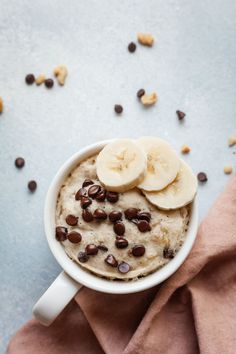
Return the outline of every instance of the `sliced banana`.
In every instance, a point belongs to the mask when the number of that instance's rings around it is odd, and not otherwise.
[[[146,171],[147,165],[147,161],[146,156],[144,152],[134,141],[127,139],[119,139],[112,142],[105,146],[99,154],[96,161],[97,175],[101,183],[105,186],[107,190],[118,192],[123,192],[133,188],[139,184],[144,177]]]
[[[179,170],[180,166],[180,162],[178,157],[174,150],[171,147],[168,142],[158,138],[154,137],[144,137],[137,140],[137,144],[144,150],[147,155],[147,171],[145,176],[142,182],[137,186],[146,191],[158,191],[163,189],[175,179]]]
[[[161,209],[169,210],[170,209],[176,209],[184,206],[190,203],[194,198],[196,194],[197,190],[197,180],[190,167],[182,160],[180,160],[180,169],[175,180],[163,190],[158,192],[149,192],[143,191],[143,192],[148,200],[149,201]]]

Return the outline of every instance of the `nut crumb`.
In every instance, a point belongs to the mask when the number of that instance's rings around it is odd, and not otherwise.
[[[148,46],[152,46],[154,42],[154,38],[151,34],[147,33],[138,33],[137,38],[138,38],[138,42],[143,45]]]
[[[233,170],[233,169],[231,165],[226,165],[224,168],[224,173],[227,174],[231,174]]]
[[[35,81],[37,85],[40,85],[45,82],[46,78],[46,76],[42,74],[40,74],[36,79]]]
[[[154,92],[150,94],[145,94],[142,96],[141,97],[141,101],[144,106],[148,106],[152,105],[156,103],[158,98],[156,93]]]
[[[184,144],[185,145],[182,145],[181,149],[181,153],[184,154],[188,154],[191,150],[191,149],[188,145]]]
[[[0,96],[0,113],[2,113],[3,109],[3,100]]]
[[[64,65],[60,65],[56,67],[53,72],[58,81],[58,82],[60,85],[64,85],[65,83],[66,78],[68,74],[68,71],[66,66]]]
[[[236,136],[230,136],[228,139],[228,146],[230,146],[230,147],[234,145],[236,145]]]

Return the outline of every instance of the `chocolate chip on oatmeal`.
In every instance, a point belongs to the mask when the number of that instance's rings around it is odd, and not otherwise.
[[[132,255],[136,257],[140,257],[144,255],[145,251],[145,247],[142,245],[135,245],[132,249]]]
[[[28,189],[32,192],[34,192],[36,190],[37,186],[37,185],[36,181],[32,180],[28,182]]]
[[[124,235],[125,231],[125,225],[120,221],[118,221],[114,223],[113,228],[113,229],[116,234],[116,235],[120,236]]]
[[[86,187],[93,184],[95,183],[90,179],[85,179],[82,185],[82,187]]]
[[[109,215],[109,219],[111,222],[115,222],[119,220],[121,220],[122,216],[122,213],[119,211],[112,211]]]
[[[129,208],[124,211],[125,217],[126,219],[131,220],[137,218],[137,215],[139,211],[137,208]]]
[[[87,255],[96,255],[98,252],[98,247],[94,244],[88,244],[85,249]]]
[[[126,248],[128,245],[128,241],[124,238],[117,238],[115,242],[116,247],[120,249]]]
[[[45,80],[44,83],[47,88],[50,89],[53,87],[54,83],[53,79],[48,78],[48,79]]]
[[[123,107],[121,105],[117,104],[114,106],[114,109],[117,114],[121,114],[123,111]]]
[[[130,42],[128,46],[128,50],[130,53],[134,53],[136,49],[136,44],[134,42]]]
[[[109,201],[111,203],[116,203],[119,199],[119,194],[116,192],[107,192],[107,196],[106,194],[107,201]]]
[[[206,182],[208,179],[206,173],[202,172],[198,173],[197,177],[199,182]]]
[[[28,74],[27,76],[26,74],[25,81],[28,85],[32,85],[35,81],[35,76],[32,74]]]
[[[75,196],[75,200],[80,200],[82,196],[87,196],[87,190],[85,188],[81,188],[76,192]]]
[[[92,202],[93,201],[89,198],[85,196],[82,196],[80,200],[81,207],[84,209],[86,209]]]
[[[85,222],[89,222],[93,221],[93,215],[88,209],[84,209],[82,212],[82,217]]]
[[[129,264],[125,262],[121,262],[118,266],[118,270],[119,272],[124,274],[128,272],[130,270],[130,266]]]
[[[144,220],[139,220],[137,224],[137,226],[140,232],[147,232],[151,230],[151,227],[148,221]]]
[[[179,110],[177,110],[176,113],[178,117],[179,120],[183,120],[186,115],[185,113]]]
[[[113,267],[117,267],[118,263],[115,257],[111,254],[109,254],[105,259],[104,261],[109,265]]]
[[[93,214],[93,217],[97,220],[104,220],[108,217],[107,216],[106,212],[102,209],[99,209],[99,208],[95,210]]]
[[[96,196],[96,198],[95,196],[96,201],[101,202],[105,201],[106,197],[106,191],[105,190],[101,190]]]
[[[138,89],[137,96],[139,99],[145,94],[145,90],[144,89],[140,89],[139,91]]]
[[[78,217],[75,216],[71,214],[70,214],[66,216],[66,223],[71,226],[76,226],[78,222]]]
[[[19,157],[17,158],[16,158],[15,162],[15,166],[20,169],[25,165],[25,160],[23,158]]]
[[[88,192],[89,197],[93,198],[93,200],[96,196],[101,190],[101,186],[99,185],[91,185],[93,186],[89,187]]]
[[[108,252],[108,248],[104,245],[98,245],[97,247],[98,249],[106,252],[107,250]]]
[[[147,220],[145,221],[150,222],[151,218],[151,213],[147,212],[140,212],[142,211],[138,212],[137,217],[139,220]]]
[[[55,232],[55,236],[58,242],[59,241],[65,241],[67,239],[67,235],[68,231],[66,227],[58,226],[57,225]]]
[[[87,252],[79,252],[78,256],[78,260],[82,263],[84,263],[88,261],[89,257],[86,253]]]
[[[68,240],[72,243],[79,243],[81,241],[82,237],[80,233],[75,231],[72,231],[68,233],[67,236]]]
[[[167,247],[166,246],[163,250],[163,257],[166,258],[172,258],[170,259],[174,258],[174,251],[171,249]]]

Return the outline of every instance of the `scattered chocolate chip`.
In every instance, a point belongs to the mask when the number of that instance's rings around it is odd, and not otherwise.
[[[68,240],[72,243],[78,243],[80,242],[82,238],[81,234],[75,231],[72,231],[68,233],[67,236]]]
[[[94,244],[88,244],[85,249],[87,255],[96,255],[98,252],[98,247]]]
[[[140,232],[146,232],[151,230],[151,227],[148,221],[144,220],[139,220],[137,224],[137,226]]]
[[[122,216],[122,213],[119,211],[112,211],[109,215],[109,219],[111,222],[115,222],[119,220],[121,220]]]
[[[151,214],[148,212],[138,212],[137,216],[138,220],[147,220],[145,221],[150,222],[151,218]]]
[[[99,209],[99,208],[95,210],[93,214],[93,217],[97,220],[104,220],[108,217],[107,216],[106,212],[102,209]]]
[[[54,83],[53,79],[49,79],[51,78],[47,79],[44,81],[45,86],[50,89],[51,88],[53,87]]]
[[[126,248],[128,245],[128,241],[124,238],[117,238],[115,242],[116,247],[120,249]]]
[[[32,180],[28,182],[28,189],[32,192],[34,192],[36,190],[37,186],[37,185],[36,181]]]
[[[97,200],[95,201],[101,202],[105,201],[106,197],[106,191],[105,190],[101,190],[100,193],[99,191],[95,198]]]
[[[145,90],[144,89],[140,89],[139,91],[138,89],[137,96],[139,99],[145,94]]]
[[[75,196],[75,200],[80,200],[82,196],[87,196],[87,190],[85,188],[81,188],[76,192]]]
[[[112,203],[116,203],[119,199],[119,194],[116,192],[107,192],[107,193],[106,197],[109,202]]]
[[[20,169],[21,168],[25,165],[25,160],[23,158],[19,157],[17,158],[16,158],[15,162],[15,166]]]
[[[206,182],[208,179],[206,173],[202,172],[201,172],[199,173],[198,173],[197,177],[200,183],[201,182]]]
[[[109,265],[113,267],[117,267],[118,263],[115,257],[111,254],[109,254],[105,259],[104,261]]]
[[[132,252],[133,256],[138,257],[140,257],[144,255],[145,251],[145,247],[142,245],[136,245],[132,248]]]
[[[101,186],[99,185],[93,185],[89,187],[88,192],[89,197],[93,198],[93,200],[96,196],[101,190]]]
[[[108,252],[108,248],[104,245],[98,245],[97,247],[98,249],[106,252],[107,250]]]
[[[79,252],[78,256],[78,260],[82,263],[84,263],[88,261],[89,257],[86,253],[87,252]]]
[[[93,215],[88,209],[84,209],[82,212],[82,217],[85,222],[89,222],[93,221]]]
[[[121,114],[123,111],[123,107],[120,105],[116,104],[114,107],[114,109],[117,114]]]
[[[35,81],[35,76],[32,74],[28,74],[27,76],[26,74],[25,81],[28,85],[32,85]]]
[[[179,120],[183,120],[186,115],[185,113],[179,110],[176,111],[176,112]]]
[[[131,220],[137,218],[137,215],[139,211],[137,208],[129,208],[124,211],[125,217],[126,219]]]
[[[89,198],[84,196],[82,196],[80,200],[81,207],[84,209],[86,209],[92,202],[93,201]]]
[[[130,270],[130,266],[129,264],[125,262],[121,262],[118,266],[118,270],[119,272],[124,274],[128,272]]]
[[[131,53],[135,52],[136,48],[136,44],[134,42],[130,42],[128,46],[128,51]]]
[[[114,223],[113,228],[113,229],[116,234],[116,235],[120,236],[124,235],[125,231],[125,225],[120,221],[118,221]]]
[[[75,216],[71,214],[70,214],[66,216],[66,223],[71,226],[76,226],[78,222],[78,217]]]
[[[68,231],[66,227],[58,226],[57,225],[55,232],[55,236],[58,242],[59,241],[65,241],[67,239],[67,235]]]
[[[90,179],[85,179],[82,185],[82,187],[86,187],[93,184],[95,183]]]
[[[172,258],[170,259],[174,258],[174,251],[171,249],[167,247],[166,246],[163,250],[163,257],[166,258]]]

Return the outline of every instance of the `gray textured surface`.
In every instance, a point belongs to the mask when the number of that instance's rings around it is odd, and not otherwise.
[[[209,174],[208,184],[199,188],[200,216],[204,216],[218,193],[222,190],[228,178],[221,172],[226,161],[235,164],[234,148],[227,148],[227,136],[235,132],[236,104],[235,84],[236,70],[236,2],[232,0],[222,1],[201,0],[141,1],[109,0],[95,1],[66,1],[30,0],[18,1],[1,0],[0,23],[0,95],[4,98],[5,108],[0,120],[0,209],[1,213],[0,274],[0,347],[3,353],[7,342],[16,329],[31,317],[32,305],[49,285],[60,270],[47,247],[44,235],[42,217],[45,194],[52,178],[59,167],[70,155],[86,144],[105,138],[154,134],[169,139],[178,150],[183,142],[190,144],[193,152],[186,158],[196,172],[203,170]],[[24,84],[24,75],[29,72],[50,74],[55,65],[65,62],[69,69],[69,76],[64,89],[56,85],[50,92],[43,87],[29,87]],[[137,31],[150,31],[156,38],[155,46],[151,49],[139,46],[135,54],[129,54],[126,47],[130,40],[135,40]],[[143,86],[148,91],[157,90],[159,97],[158,105],[146,110],[136,101],[136,91]],[[38,189],[34,195],[29,194],[26,187],[27,181],[32,178],[38,179]],[[21,154],[26,160],[26,167],[19,172],[14,166],[14,158]],[[187,113],[186,120],[182,125],[176,120],[175,109],[181,109]],[[118,117],[113,112],[114,103],[123,103],[124,114]]]

